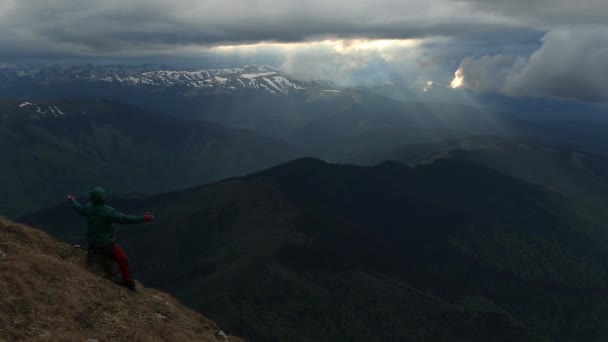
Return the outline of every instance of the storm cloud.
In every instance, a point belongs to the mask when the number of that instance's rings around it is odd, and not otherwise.
[[[426,82],[429,76],[448,83],[458,66],[464,75],[464,86],[479,91],[493,91],[515,96],[540,95],[563,96],[597,100],[607,99],[604,91],[596,88],[605,84],[593,70],[606,70],[599,62],[604,56],[606,24],[608,0],[583,0],[575,2],[563,0],[365,0],[361,1],[211,0],[52,0],[0,0],[0,64],[28,62],[39,60],[47,62],[94,61],[189,62],[185,64],[223,66],[240,63],[269,61],[300,78],[331,78],[349,82],[386,82],[398,76]],[[419,41],[416,47],[397,47],[390,49],[353,49],[344,54],[327,45],[327,41],[349,42],[359,40]],[[569,50],[565,54],[555,53],[561,49]]]
[[[398,39],[432,37],[475,37],[493,32],[500,34],[505,31],[534,27],[491,7],[486,8],[475,2],[446,0],[434,1],[411,0],[407,1],[388,0],[347,2],[263,0],[259,1],[241,0],[234,1],[154,0],[109,0],[103,1],[81,0],[29,1],[1,0],[0,5],[0,28],[5,34],[0,42],[3,50],[12,49],[31,53],[48,50],[54,53],[95,54],[138,54],[168,52],[176,48],[179,52],[193,46],[205,46],[252,43],[263,41],[292,42],[336,38]]]

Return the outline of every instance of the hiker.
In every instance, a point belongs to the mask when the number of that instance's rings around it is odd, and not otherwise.
[[[71,194],[66,197],[78,214],[87,218],[87,240],[89,252],[95,255],[100,255],[112,259],[120,268],[122,275],[122,285],[133,291],[135,290],[135,283],[132,278],[129,269],[127,258],[121,247],[114,240],[114,223],[125,224],[132,224],[151,221],[156,217],[147,212],[142,216],[132,216],[121,213],[106,204],[106,197],[104,189],[96,186],[90,194],[90,203],[82,206]]]

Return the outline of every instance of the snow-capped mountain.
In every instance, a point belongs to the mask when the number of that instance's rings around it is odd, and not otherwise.
[[[198,92],[236,92],[240,90],[250,90],[261,91],[276,95],[284,95],[313,88],[331,88],[331,83],[318,81],[306,82],[294,80],[284,73],[272,67],[263,65],[257,65],[235,68],[192,70],[177,70],[173,68],[161,65],[125,66],[116,65],[106,66],[101,66],[83,65],[85,66],[23,67],[0,69],[0,84],[52,82],[89,82],[131,87],[163,88],[170,87],[175,87],[192,90],[194,95]]]
[[[7,101],[0,101],[0,120],[12,120],[35,119],[40,119],[50,117],[58,117],[67,115],[67,110],[60,108],[61,104],[48,102],[42,104],[31,101],[16,101],[11,100]]]
[[[37,119],[45,117],[57,117],[66,115],[66,113],[59,108],[59,107],[55,105],[45,104],[41,105],[25,101],[18,105],[20,111],[29,114],[30,118]]]

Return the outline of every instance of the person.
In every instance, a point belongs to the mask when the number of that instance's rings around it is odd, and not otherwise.
[[[95,255],[100,255],[111,259],[119,266],[122,276],[122,285],[133,291],[135,290],[135,283],[132,278],[125,253],[119,245],[114,241],[114,223],[125,224],[133,224],[152,221],[155,217],[149,213],[139,216],[127,215],[119,212],[107,204],[106,195],[104,189],[100,187],[95,187],[90,194],[90,203],[85,205],[80,204],[72,195],[68,195],[67,199],[78,214],[87,218],[87,241],[89,252]]]

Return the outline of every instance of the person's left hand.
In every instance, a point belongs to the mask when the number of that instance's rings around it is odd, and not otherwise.
[[[67,194],[67,200],[70,202],[74,202],[75,200],[75,199],[73,195],[69,194],[68,196]]]
[[[143,219],[146,223],[147,222],[151,221],[155,219],[155,216],[151,214],[148,212],[147,212],[143,215]]]

